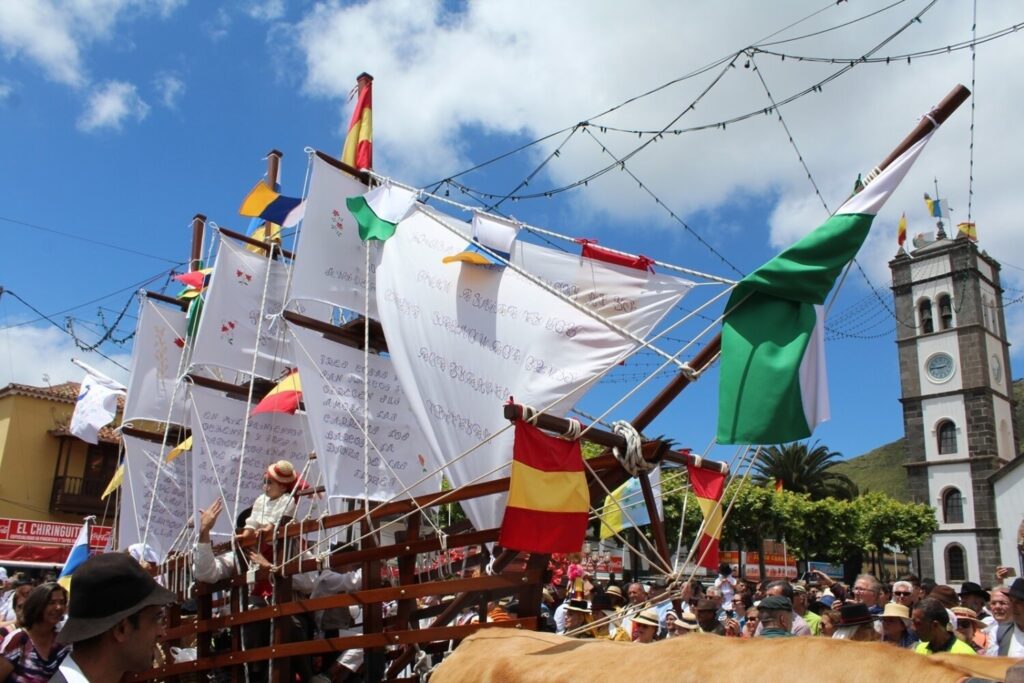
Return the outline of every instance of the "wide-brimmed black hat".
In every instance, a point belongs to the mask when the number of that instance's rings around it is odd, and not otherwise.
[[[1010,588],[1008,593],[1011,598],[1018,600],[1024,600],[1024,578],[1016,578]]]
[[[961,585],[960,594],[961,597],[969,595],[979,595],[987,602],[990,598],[990,594],[986,591],[978,584],[974,582],[966,581]]]
[[[72,575],[67,621],[58,635],[58,641],[67,644],[87,639],[105,632],[127,617],[149,606],[170,604],[177,600],[177,595],[161,586],[129,555],[122,553],[108,553],[93,557],[78,567]]]
[[[849,626],[873,623],[873,618],[869,611],[868,607],[862,603],[853,603],[844,605],[840,608],[840,626]]]

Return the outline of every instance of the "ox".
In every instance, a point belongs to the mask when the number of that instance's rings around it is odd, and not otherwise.
[[[582,640],[545,633],[499,628],[482,630],[469,637],[434,671],[429,683],[557,683],[647,681],[662,683],[748,683],[752,681],[782,681],[802,679],[835,682],[876,683],[880,681],[904,681],[918,683],[963,683],[967,681],[1004,681],[1007,669],[1018,660],[957,655],[924,656],[886,644],[809,637],[752,640],[693,634],[644,645],[622,642]]]

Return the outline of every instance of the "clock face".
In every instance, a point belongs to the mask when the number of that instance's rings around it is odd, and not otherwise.
[[[1002,369],[1000,360],[997,354],[993,354],[991,357],[991,364],[990,364],[993,381],[997,384],[1001,384],[1002,380]]]
[[[948,354],[939,352],[933,355],[926,361],[926,370],[929,378],[935,382],[944,382],[951,378],[955,369],[953,358]]]

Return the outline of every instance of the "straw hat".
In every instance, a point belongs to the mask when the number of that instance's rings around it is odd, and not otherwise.
[[[588,601],[577,599],[571,599],[566,606],[566,610],[571,611],[581,612],[589,614],[592,612]]]
[[[609,585],[605,590],[605,594],[611,596],[615,597],[621,600],[625,600],[622,590],[620,586],[616,585]]]
[[[290,489],[295,483],[297,479],[297,475],[293,466],[288,460],[279,460],[268,467],[266,471],[266,476],[286,488]]]
[[[696,616],[692,612],[686,611],[676,620],[676,627],[689,631],[697,630],[699,626]]]
[[[910,612],[907,606],[897,603],[890,602],[885,605],[882,613],[875,617],[879,619],[892,618],[900,618],[908,630],[911,626]]]
[[[952,608],[952,611],[956,617],[958,624],[965,621],[974,623],[975,627],[983,627],[984,623],[977,618],[977,613],[973,610],[966,607],[959,606]]]
[[[657,628],[660,624],[659,615],[655,608],[648,608],[639,613],[636,617],[633,618],[633,623],[650,626]]]

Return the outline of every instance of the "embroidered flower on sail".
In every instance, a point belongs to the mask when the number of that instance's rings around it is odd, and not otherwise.
[[[236,269],[236,280],[239,284],[244,285],[249,285],[253,279],[253,275],[244,271],[240,269]]]
[[[236,327],[236,321],[222,321],[220,332],[220,336],[229,344],[233,344],[234,340],[234,331]]]
[[[340,238],[344,232],[344,221],[341,212],[337,209],[333,209],[331,214],[330,223],[331,228]]]

